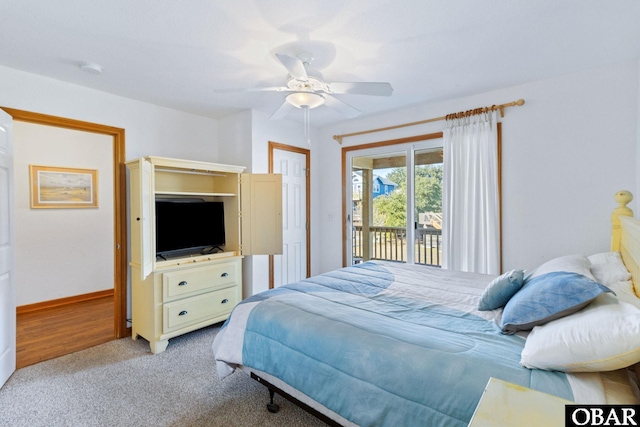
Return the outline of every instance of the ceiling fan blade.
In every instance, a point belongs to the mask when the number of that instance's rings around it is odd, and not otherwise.
[[[389,96],[392,94],[393,90],[392,86],[386,82],[331,82],[326,84],[330,90],[330,93],[339,94],[353,94],[362,95],[385,96]]]
[[[291,89],[287,87],[281,86],[276,87],[262,87],[240,88],[216,89],[213,90],[214,93],[224,93],[245,92],[269,91],[283,92],[286,91],[291,91]]]
[[[270,120],[274,120],[283,119],[290,111],[294,107],[286,101],[284,101],[282,105],[270,116]]]
[[[295,79],[304,81],[308,80],[308,76],[303,62],[299,58],[290,56],[285,54],[280,54],[276,53],[276,55],[279,60],[287,70],[291,76]]]
[[[324,94],[325,101],[325,105],[330,108],[349,118],[357,117],[360,113],[359,110],[328,94]]]

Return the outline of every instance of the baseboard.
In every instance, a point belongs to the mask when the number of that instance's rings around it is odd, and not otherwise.
[[[18,315],[31,312],[50,309],[62,306],[108,297],[114,297],[114,289],[108,289],[106,290],[100,291],[68,297],[40,302],[16,307],[16,314]]]

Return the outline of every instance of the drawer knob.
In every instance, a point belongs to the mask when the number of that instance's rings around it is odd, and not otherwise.
[[[186,286],[188,284],[187,281],[183,281],[179,282],[178,286]]]
[[[189,313],[185,310],[181,311],[178,315],[180,316],[184,316],[188,314]]]
[[[228,273],[224,272],[226,273],[221,274],[221,277],[228,277]]]
[[[224,299],[220,302],[223,304],[225,304],[229,302],[229,301],[228,299]]]

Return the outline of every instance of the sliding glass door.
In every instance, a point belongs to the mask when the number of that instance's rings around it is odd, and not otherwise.
[[[347,171],[345,195],[347,201],[346,226],[346,250],[347,266],[374,259],[439,266],[441,258],[442,198],[442,139],[432,140],[411,144],[401,144],[350,151],[346,157]]]
[[[442,257],[442,193],[443,171],[443,147],[432,148],[413,151],[414,158],[413,191],[415,229],[415,243],[414,262],[418,264],[440,266]]]
[[[400,189],[406,188],[406,159],[404,151],[394,153],[386,153],[382,156],[374,154],[353,157],[351,163],[352,196],[351,211],[352,225],[351,230],[353,263],[374,259],[385,259],[397,261],[406,261],[406,193]]]

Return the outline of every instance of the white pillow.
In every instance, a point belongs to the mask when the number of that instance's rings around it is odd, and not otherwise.
[[[591,272],[591,262],[586,256],[577,254],[575,255],[567,255],[549,260],[527,274],[525,278],[525,282],[537,276],[551,272],[556,272],[560,271],[565,272],[572,272],[583,275],[596,282],[596,280]]]
[[[625,302],[634,305],[640,310],[640,298],[637,297],[634,291],[633,283],[629,280],[625,281],[619,281],[614,283],[610,283],[609,288],[614,291],[617,296],[619,301]]]
[[[521,363],[523,367],[570,372],[592,372],[617,370],[640,362],[640,308],[609,293],[600,296],[585,308],[573,314],[534,328],[528,336],[522,354]]]
[[[626,281],[631,278],[631,274],[624,265],[619,252],[604,252],[589,256],[588,258],[591,263],[591,272],[598,282],[605,285],[622,281]]]

